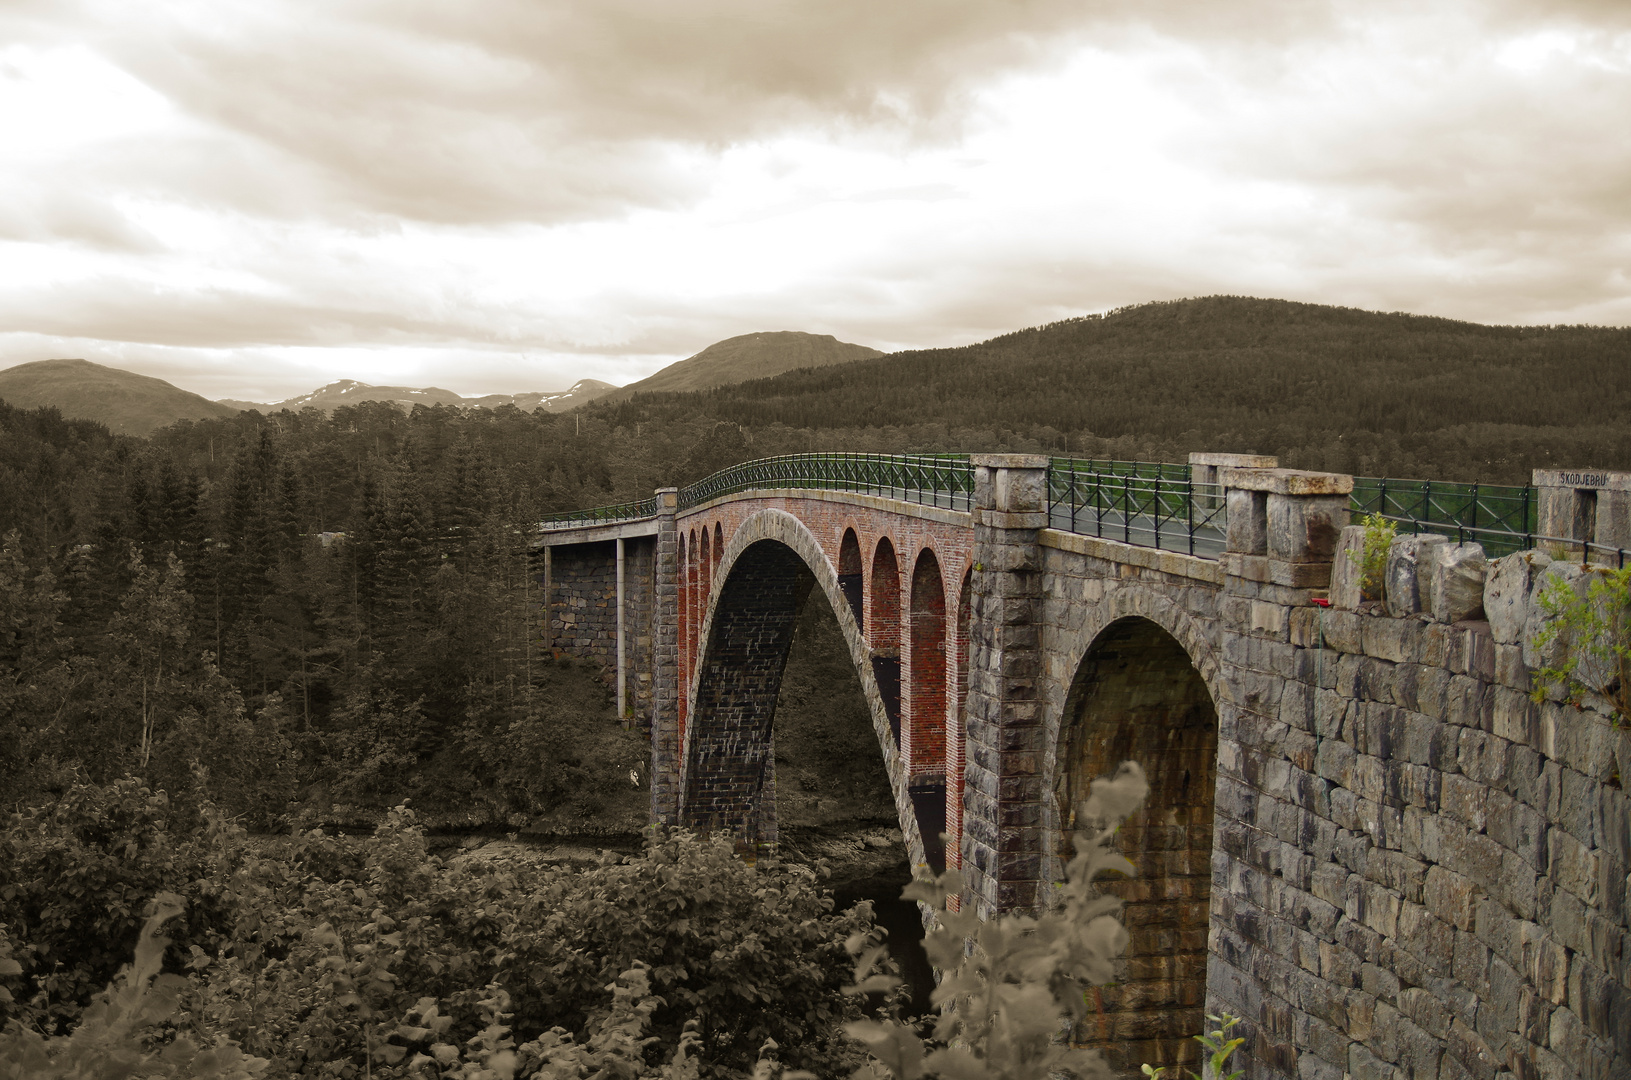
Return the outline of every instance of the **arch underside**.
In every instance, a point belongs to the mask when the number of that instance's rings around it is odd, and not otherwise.
[[[1086,798],[1091,781],[1114,773],[1121,762],[1133,759],[1144,767],[1152,788],[1145,808],[1123,825],[1117,836],[1119,849],[1136,866],[1136,877],[1102,883],[1106,891],[1122,898],[1130,938],[1118,984],[1096,991],[1095,1009],[1074,1033],[1077,1043],[1102,1049],[1113,1068],[1124,1075],[1137,1075],[1140,1064],[1179,1065],[1198,1071],[1199,1047],[1191,1037],[1203,1028],[1217,751],[1217,711],[1206,683],[1182,644],[1155,622],[1134,615],[1113,621],[1092,641],[1073,680],[1055,749],[1054,794],[1063,835],[1061,856],[1068,856],[1074,807]]]
[[[796,553],[781,544],[763,541],[732,567],[713,609],[694,696],[682,801],[682,823],[695,829],[737,831],[749,842],[775,842],[772,727],[794,626],[815,579]]]
[[[787,658],[802,605],[819,596],[829,605],[849,648],[894,796],[897,816],[913,865],[925,863],[925,849],[902,770],[898,743],[873,670],[871,652],[840,576],[808,529],[786,511],[766,510],[754,514],[713,554],[718,568],[700,633],[701,655],[688,694],[691,704],[682,750],[679,823],[704,831],[733,831],[750,844],[776,841],[774,743],[773,726]]]

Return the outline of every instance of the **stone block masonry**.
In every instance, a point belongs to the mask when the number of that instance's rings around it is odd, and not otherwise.
[[[540,587],[539,642],[552,653],[601,663],[608,688],[616,686],[617,630],[615,540],[591,542],[550,547],[549,596],[544,598]],[[627,700],[631,715],[648,725],[653,693],[653,652],[656,639],[654,573],[657,537],[639,537],[625,540],[625,594],[624,617],[627,672]],[[538,586],[544,585],[542,566],[534,571]]]
[[[1631,762],[1631,737],[1598,708],[1534,701],[1521,638],[1534,633],[1541,553],[1512,555],[1492,567],[1482,607],[1502,615],[1499,632],[1483,621],[1443,622],[1396,599],[1359,605],[1353,589],[1338,591],[1350,610],[1320,607],[1268,583],[1231,575],[1224,583],[1225,610],[1249,602],[1254,618],[1221,623],[1229,691],[1221,707],[1208,1006],[1248,1018],[1251,1077],[1605,1078],[1631,1075],[1631,956],[1625,892],[1631,859],[1631,808],[1621,779]],[[1401,562],[1416,570],[1414,538],[1400,538]]]

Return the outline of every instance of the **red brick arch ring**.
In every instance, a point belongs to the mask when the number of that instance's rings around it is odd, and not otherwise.
[[[843,634],[861,682],[896,803],[897,814],[913,866],[925,862],[924,847],[912,808],[900,757],[872,669],[868,644],[839,584],[838,569],[815,535],[793,514],[774,508],[754,512],[726,540],[707,600],[701,628],[702,654],[686,691],[691,704],[681,757],[679,821],[688,827],[707,830],[722,829],[773,835],[774,807],[758,804],[770,767],[770,725],[787,650],[799,607],[813,588],[830,607]]]

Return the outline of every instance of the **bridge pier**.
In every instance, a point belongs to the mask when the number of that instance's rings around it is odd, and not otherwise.
[[[963,868],[969,901],[981,917],[1034,908],[1040,884],[1043,852],[1043,767],[1045,730],[1038,691],[1042,662],[1039,634],[1043,602],[1041,531],[1047,524],[1047,457],[1026,455],[973,455],[975,472],[973,569],[970,594],[970,630],[963,807]]]
[[[680,751],[679,707],[681,693],[679,653],[678,535],[676,521],[678,488],[657,489],[657,529],[654,580],[653,670],[650,725],[651,747],[651,809],[653,821],[672,823],[677,816]]]

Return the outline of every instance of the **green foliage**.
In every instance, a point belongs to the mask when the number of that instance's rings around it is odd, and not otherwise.
[[[165,1023],[201,1045],[233,1044],[270,1062],[273,1075],[349,1076],[381,1064],[403,1042],[399,1026],[437,1028],[437,1042],[505,1051],[496,1023],[525,1032],[586,1032],[593,1053],[614,1045],[637,1014],[642,1060],[682,1045],[689,1072],[709,1076],[749,1071],[766,1039],[789,1046],[788,1063],[835,1075],[857,1060],[838,1025],[860,1015],[861,1003],[843,993],[850,966],[841,942],[872,927],[867,906],[835,914],[813,871],[768,860],[746,865],[727,841],[705,842],[683,833],[654,833],[642,854],[579,870],[462,855],[447,861],[431,855],[413,814],[399,807],[363,842],[316,831],[252,842],[206,805],[199,819],[177,810],[167,797],[129,779],[106,787],[76,786],[55,805],[14,816],[0,843],[0,1014],[48,1037],[73,1032],[136,941],[146,896],[184,894],[187,905],[170,958],[178,1004]]]
[[[1084,1078],[1109,1077],[1109,1070],[1097,1053],[1071,1047],[1067,1038],[1073,1024],[1086,1014],[1089,989],[1113,981],[1115,959],[1126,946],[1127,934],[1119,920],[1120,900],[1102,895],[1092,882],[1105,873],[1132,874],[1133,866],[1115,850],[1113,836],[1120,823],[1144,804],[1149,788],[1142,769],[1129,761],[1113,778],[1096,781],[1076,817],[1083,825],[1055,908],[1040,917],[1010,915],[983,922],[970,910],[951,911],[947,900],[962,890],[961,876],[952,870],[934,882],[916,882],[902,895],[933,906],[937,925],[924,942],[931,961],[944,975],[931,1000],[943,1009],[933,1029],[933,1047],[927,1051],[912,1027],[893,1020],[865,1020],[850,1023],[846,1029],[868,1047],[876,1065],[898,1080],[916,1080],[926,1074],[957,1080],[1027,1080],[1064,1073]],[[873,973],[883,950],[856,936],[848,945],[857,956],[855,992],[878,990],[892,986],[892,977]]]
[[[1631,723],[1631,567],[1614,570],[1587,566],[1584,581],[1579,584],[1557,577],[1541,590],[1536,600],[1549,618],[1543,621],[1533,644],[1542,655],[1557,653],[1562,658],[1533,672],[1534,699],[1541,702],[1554,692],[1577,704],[1587,694],[1598,695],[1609,704],[1617,724]]]
[[[1396,523],[1383,517],[1380,513],[1372,513],[1365,518],[1363,523],[1364,531],[1360,578],[1361,596],[1367,600],[1379,600],[1384,598],[1386,569],[1391,546],[1396,536]]]
[[[134,946],[134,964],[123,969],[116,980],[87,1008],[79,1025],[68,1035],[45,1036],[11,1019],[0,1033],[0,1078],[10,1080],[92,1080],[130,1076],[184,1080],[249,1080],[265,1072],[268,1061],[246,1055],[229,1039],[202,1046],[184,1033],[173,1033],[185,978],[159,973],[169,940],[159,935],[161,926],[181,913],[184,904],[178,895],[160,892]],[[0,975],[18,966],[0,958]]]
[[[1222,1017],[1206,1013],[1206,1019],[1218,1025],[1216,1029],[1193,1036],[1208,1052],[1209,1056],[1203,1063],[1202,1074],[1188,1072],[1192,1080],[1238,1080],[1244,1073],[1243,1069],[1225,1073],[1230,1057],[1245,1041],[1243,1037],[1231,1035],[1232,1030],[1240,1021],[1239,1017],[1225,1013]],[[1142,1074],[1150,1080],[1160,1080],[1170,1068],[1176,1075],[1177,1067],[1156,1067],[1145,1063],[1141,1068]]]
[[[204,935],[222,911],[197,884],[215,874],[223,858],[230,858],[230,832],[216,817],[202,819],[132,778],[103,787],[75,784],[54,803],[13,814],[0,834],[0,923],[8,926],[23,947],[14,953],[22,977],[20,1000],[0,1004],[0,1017],[12,1016],[49,1032],[60,1031],[76,1019],[94,991],[108,983],[137,940],[146,902],[157,893],[188,893],[196,898],[184,930],[188,938]]]

